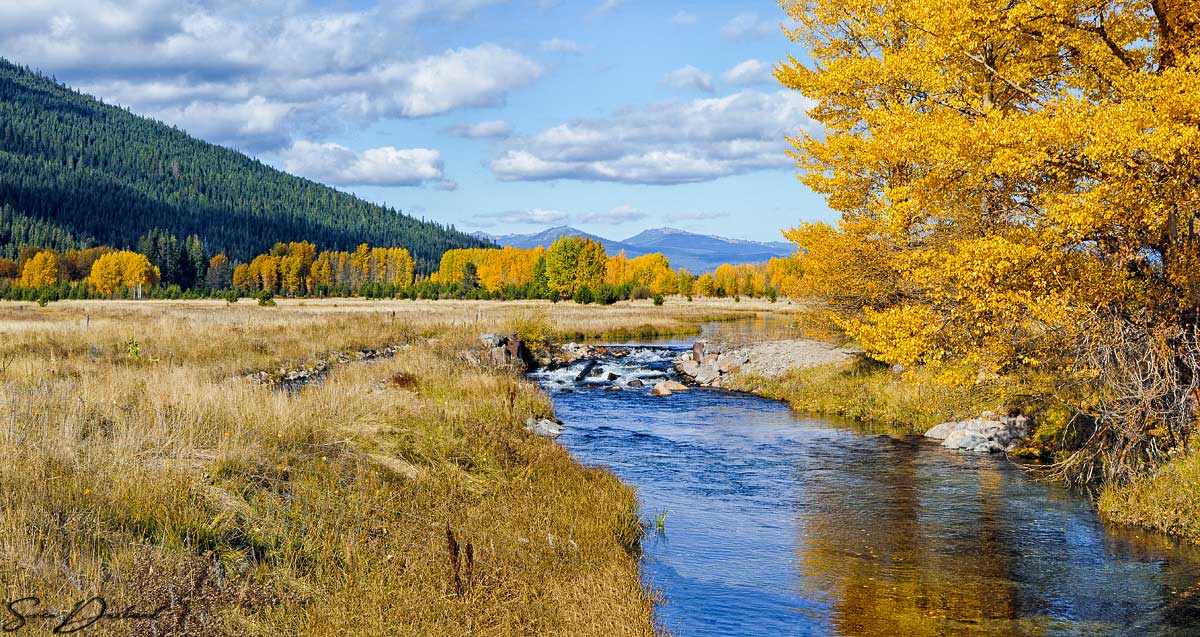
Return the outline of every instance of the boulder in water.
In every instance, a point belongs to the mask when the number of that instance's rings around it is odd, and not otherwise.
[[[694,377],[696,383],[702,385],[709,385],[720,378],[721,372],[716,363],[708,363],[699,367]]]
[[[657,384],[653,387],[651,393],[655,396],[671,396],[673,393],[671,389],[667,385],[667,381],[664,381]]]
[[[628,387],[642,387],[646,384],[642,380],[638,379],[632,379],[627,384]]]
[[[1024,416],[998,417],[990,413],[985,413],[978,418],[961,421],[942,423],[928,430],[924,436],[943,441],[942,445],[947,448],[980,453],[990,453],[1015,450],[1029,434],[1029,420]]]
[[[553,438],[563,434],[564,428],[558,423],[549,419],[538,419],[530,417],[526,422],[526,430],[539,436]]]
[[[575,380],[577,382],[581,382],[590,376],[592,372],[599,362],[595,360],[589,360],[579,374],[576,375]]]

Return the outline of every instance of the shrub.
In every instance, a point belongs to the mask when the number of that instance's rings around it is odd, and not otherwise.
[[[231,289],[224,294],[224,299],[230,304],[237,303],[240,299],[240,295],[237,290]]]
[[[576,292],[573,298],[574,302],[585,305],[593,303],[595,299],[594,295],[590,288],[582,285]]]
[[[656,293],[653,297],[653,302],[655,306],[661,306],[665,304],[665,300],[664,295]]]
[[[272,307],[276,305],[273,295],[269,290],[261,290],[257,296],[257,301],[259,306]]]
[[[595,295],[595,301],[602,305],[611,305],[615,303],[619,300],[619,290],[613,286],[605,284],[599,287]]]

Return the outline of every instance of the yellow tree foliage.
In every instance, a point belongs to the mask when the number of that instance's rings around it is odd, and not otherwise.
[[[561,298],[570,298],[582,287],[593,289],[604,283],[608,259],[605,249],[600,242],[580,237],[566,236],[556,240],[546,252],[546,271],[547,281],[550,292]]]
[[[18,285],[24,287],[35,287],[53,285],[58,282],[59,272],[59,264],[58,255],[52,250],[41,250],[25,261],[21,271],[21,275],[18,281]]]
[[[141,287],[157,284],[159,280],[158,270],[151,264],[146,256],[139,253],[128,251],[120,251],[103,254],[93,262],[88,280],[101,294],[113,295],[123,287],[137,288],[140,292]]]
[[[1196,218],[1200,210],[1200,125],[1200,3],[1177,0],[1063,0],[1009,3],[920,0],[788,0],[782,4],[797,25],[788,35],[810,52],[811,64],[790,57],[775,70],[780,81],[816,102],[810,114],[823,128],[821,135],[801,134],[793,140],[803,181],[842,214],[838,227],[804,226],[788,233],[801,249],[802,285],[829,303],[869,352],[885,361],[968,360],[990,368],[1044,364],[1086,311],[1100,307],[1149,307],[1161,321],[1191,323],[1200,317],[1200,277]]]
[[[245,290],[256,288],[256,279],[250,275],[250,264],[242,263],[235,266],[232,277],[232,283],[235,288]]]
[[[363,284],[372,283],[390,284],[406,288],[414,282],[415,261],[406,247],[374,248],[362,243],[353,253],[342,251],[323,251],[317,254],[315,245],[309,242],[277,243],[269,253],[257,256],[249,264],[239,265],[233,270],[233,285],[241,289],[279,291],[289,295],[315,294],[322,288],[341,286],[354,291]]]

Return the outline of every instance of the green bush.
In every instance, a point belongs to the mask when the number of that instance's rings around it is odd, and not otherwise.
[[[261,290],[257,296],[257,301],[259,306],[270,307],[277,306],[272,293],[267,290]]]
[[[661,294],[657,293],[653,295],[653,302],[655,306],[662,306],[665,302],[665,297]]]
[[[576,292],[573,298],[576,303],[583,304],[592,304],[595,300],[594,295],[590,288],[582,285]]]

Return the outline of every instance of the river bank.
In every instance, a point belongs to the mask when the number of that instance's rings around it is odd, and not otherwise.
[[[985,383],[968,388],[930,379],[919,370],[897,370],[863,359],[856,350],[814,340],[786,339],[729,347],[702,342],[675,360],[675,368],[689,385],[738,391],[785,402],[796,412],[851,419],[866,429],[904,435],[930,434],[948,447],[983,452],[1005,452],[1021,462],[1053,461],[1059,449],[1058,435],[1070,417],[1069,410],[1002,383]],[[1191,543],[1200,543],[1200,469],[1200,455],[1179,454],[1157,470],[1125,484],[1106,484],[1101,486],[1094,504],[1103,517],[1111,523],[1162,533]],[[1015,407],[1022,416],[1004,416]],[[952,429],[964,432],[947,441]]]
[[[552,433],[582,464],[608,467],[638,491],[640,517],[649,524],[641,567],[645,582],[663,595],[655,617],[672,633],[696,636],[757,635],[1074,635],[1131,633],[1168,636],[1199,628],[1197,604],[1187,592],[1200,582],[1200,554],[1158,535],[1141,535],[1102,523],[1091,500],[1061,487],[1036,480],[998,454],[961,454],[922,438],[874,434],[854,423],[805,415],[782,403],[735,390],[697,387],[659,397],[652,388],[676,377],[675,365],[696,347],[682,339],[667,342],[567,346],[571,360],[558,360],[530,376],[550,395],[563,426]]]
[[[6,406],[0,448],[10,461],[0,473],[0,484],[10,495],[0,521],[8,531],[0,543],[0,588],[69,606],[82,592],[103,596],[112,607],[165,604],[158,635],[518,634],[654,635],[652,598],[638,574],[642,527],[634,491],[606,469],[583,466],[561,447],[525,430],[527,421],[553,415],[547,395],[512,371],[461,355],[480,348],[479,332],[508,333],[533,326],[548,334],[695,333],[699,319],[745,314],[751,303],[627,304],[606,308],[544,303],[304,301],[280,299],[277,308],[219,302],[64,302],[45,307],[0,303],[0,402]],[[129,630],[152,633],[148,618]]]

